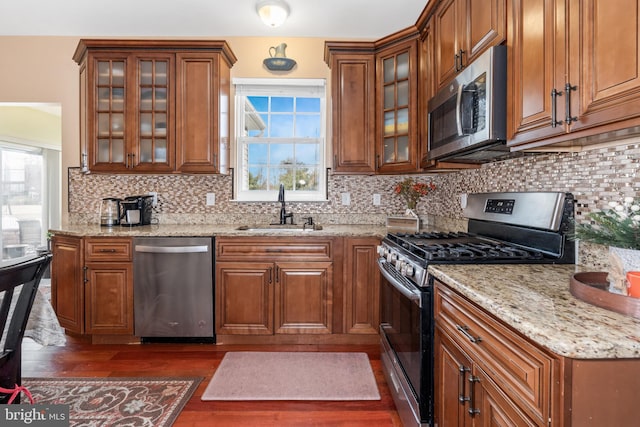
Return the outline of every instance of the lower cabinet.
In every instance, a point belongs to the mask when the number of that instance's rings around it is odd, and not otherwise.
[[[333,278],[332,241],[328,239],[272,239],[219,238],[216,242],[216,334],[266,335],[279,334],[330,334],[332,330],[332,300]]]
[[[85,238],[62,236],[54,236],[52,244],[53,257],[52,264],[52,304],[62,327],[70,332],[93,335],[134,335],[132,241],[128,238]]]
[[[435,345],[435,415],[438,426],[548,426],[552,415],[551,410],[554,383],[558,361],[492,318],[445,286],[438,283],[435,290],[434,309],[436,322]]]

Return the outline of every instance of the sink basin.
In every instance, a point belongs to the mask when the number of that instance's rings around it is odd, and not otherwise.
[[[248,231],[257,232],[270,232],[285,233],[306,232],[310,232],[316,230],[321,230],[323,227],[318,225],[308,226],[304,229],[302,225],[292,225],[267,224],[263,225],[245,225],[237,227],[236,230]]]

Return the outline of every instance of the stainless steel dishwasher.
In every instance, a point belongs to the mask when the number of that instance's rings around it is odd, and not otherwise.
[[[141,337],[143,341],[178,341],[215,342],[213,308],[213,238],[195,237],[138,237],[133,239],[134,247],[134,303],[135,335]]]

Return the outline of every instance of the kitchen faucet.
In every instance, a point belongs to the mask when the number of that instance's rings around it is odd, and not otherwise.
[[[289,213],[286,212],[285,201],[285,192],[284,185],[280,184],[279,192],[278,197],[278,202],[282,203],[281,204],[279,225],[283,225],[287,223],[287,218],[290,218],[290,224],[293,224],[293,213],[289,212]]]

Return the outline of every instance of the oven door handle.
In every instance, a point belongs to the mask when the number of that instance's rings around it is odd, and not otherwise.
[[[413,302],[414,302],[420,307],[422,307],[421,300],[421,295],[420,291],[416,288],[412,289],[399,282],[385,269],[384,264],[388,264],[383,258],[379,258],[378,261],[379,269],[382,274],[388,282],[404,296]]]

